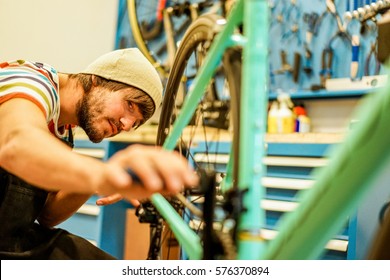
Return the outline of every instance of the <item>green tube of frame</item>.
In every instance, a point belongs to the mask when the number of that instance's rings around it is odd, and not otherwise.
[[[264,190],[261,186],[261,178],[264,173],[264,168],[262,159],[265,153],[264,144],[264,137],[266,130],[266,121],[268,98],[267,86],[268,66],[268,38],[269,12],[268,1],[250,0],[244,0],[244,15],[243,19],[244,27],[244,37],[248,40],[243,50],[242,79],[240,122],[239,165],[239,170],[238,185],[241,190],[246,190],[243,201],[246,209],[242,214],[239,222],[238,233],[238,259],[259,259],[261,254],[265,249],[265,243],[260,236],[260,231],[265,222],[265,215],[260,206],[260,202],[264,196]]]
[[[188,225],[183,219],[162,195],[156,194],[152,196],[151,200],[159,212],[163,217],[170,217],[165,219],[173,232],[175,236],[181,245],[185,250],[190,259],[197,260],[202,259],[203,253],[199,236],[192,230],[188,226]]]

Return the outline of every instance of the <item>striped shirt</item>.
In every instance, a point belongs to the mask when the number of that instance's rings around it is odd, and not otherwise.
[[[46,119],[48,126],[57,137],[62,138],[66,136],[65,132],[62,133],[58,131],[58,120],[60,112],[59,87],[59,80],[57,71],[51,66],[47,64],[22,60],[13,61],[0,63],[0,104],[12,98],[24,98],[29,100],[39,107]]]

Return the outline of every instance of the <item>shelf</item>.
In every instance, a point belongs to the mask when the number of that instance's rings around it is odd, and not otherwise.
[[[372,92],[377,90],[380,88],[373,88],[369,89],[351,90],[330,91],[323,89],[325,90],[312,91],[306,90],[308,91],[302,90],[290,93],[291,99],[327,99],[350,98],[360,97],[368,93],[372,93]],[[279,94],[271,92],[270,94],[269,92],[269,100],[276,100],[278,95]]]
[[[373,76],[365,76],[358,80],[353,81],[349,78],[334,78],[326,80],[325,87],[326,88],[315,91],[316,90],[299,90],[288,92],[292,99],[326,99],[330,98],[334,99],[341,98],[349,98],[360,97],[366,94],[374,92],[379,90],[383,88],[386,84],[388,79],[386,75],[375,75]],[[269,97],[270,100],[274,100],[277,98],[278,94],[274,92],[270,92]]]
[[[343,141],[345,135],[341,133],[318,133],[312,132],[310,133],[299,133],[277,134],[273,134],[267,133],[265,139],[266,143],[301,143],[299,144],[308,143],[325,144],[335,143],[339,143]]]

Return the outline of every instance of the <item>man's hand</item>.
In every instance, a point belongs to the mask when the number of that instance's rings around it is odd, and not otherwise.
[[[102,190],[102,194],[111,194],[99,200],[98,205],[107,205],[119,201],[122,197],[131,202],[138,203],[134,200],[149,198],[153,193],[157,192],[166,195],[171,195],[180,192],[185,187],[194,186],[198,184],[199,178],[191,168],[185,158],[178,153],[164,150],[160,147],[155,147],[139,145],[132,145],[127,148],[118,152],[110,158],[108,162],[109,168],[116,168],[115,174],[119,175],[118,168],[121,169],[121,185],[117,184],[117,188],[114,195],[112,191]],[[131,169],[138,177],[141,183],[135,181],[127,174],[126,169]]]
[[[100,206],[104,206],[116,203],[123,199],[123,197],[121,194],[117,193],[117,194],[110,195],[105,197],[98,198],[96,201],[96,205]],[[136,199],[128,199],[129,202],[135,207],[139,206],[140,204],[140,202]]]
[[[110,195],[103,197],[99,198],[96,200],[96,204],[99,206],[103,206],[113,204],[123,199],[122,195],[118,193],[116,194]]]

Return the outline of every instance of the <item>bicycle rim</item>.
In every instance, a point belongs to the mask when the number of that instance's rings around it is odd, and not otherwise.
[[[160,61],[158,61],[152,53],[147,43],[147,38],[145,38],[145,34],[142,30],[142,23],[146,24],[153,25],[157,22],[156,16],[158,4],[158,0],[141,1],[137,0],[127,0],[128,13],[130,25],[132,32],[133,37],[137,45],[140,50],[145,56],[155,67],[162,77],[166,77],[168,73]]]
[[[239,100],[241,64],[241,51],[237,49],[228,49],[224,55],[223,61],[216,71],[215,76],[204,94],[204,98],[200,102],[190,124],[186,129],[179,141],[177,148],[193,165],[195,169],[204,169],[216,171],[218,181],[225,175],[225,166],[230,149],[230,144],[233,142],[234,154],[238,153],[238,146],[235,140],[239,133],[238,117],[239,113]],[[162,145],[169,132],[172,125],[180,111],[180,107],[186,97],[185,94],[205,55],[210,44],[217,21],[222,17],[212,14],[202,16],[192,24],[185,34],[178,50],[168,79],[159,122],[157,144]],[[203,219],[193,219],[190,214],[182,217],[201,233],[203,228]],[[212,212],[216,212],[213,218],[216,221],[214,227],[222,229],[227,229],[223,224],[224,217],[216,217],[221,215],[220,207],[216,207]],[[196,195],[191,195],[187,199],[195,202],[197,207],[201,207],[204,201],[203,197]],[[225,241],[222,246],[229,247],[230,251],[234,250],[232,242],[224,237]],[[217,183],[217,204],[221,201],[222,194]],[[205,256],[205,258],[214,258],[215,254]],[[220,145],[221,142],[229,143],[228,145]],[[228,258],[232,258],[232,253],[228,253]],[[233,174],[233,181],[237,176]],[[188,213],[187,209],[184,213]],[[239,158],[235,155],[234,158]]]

